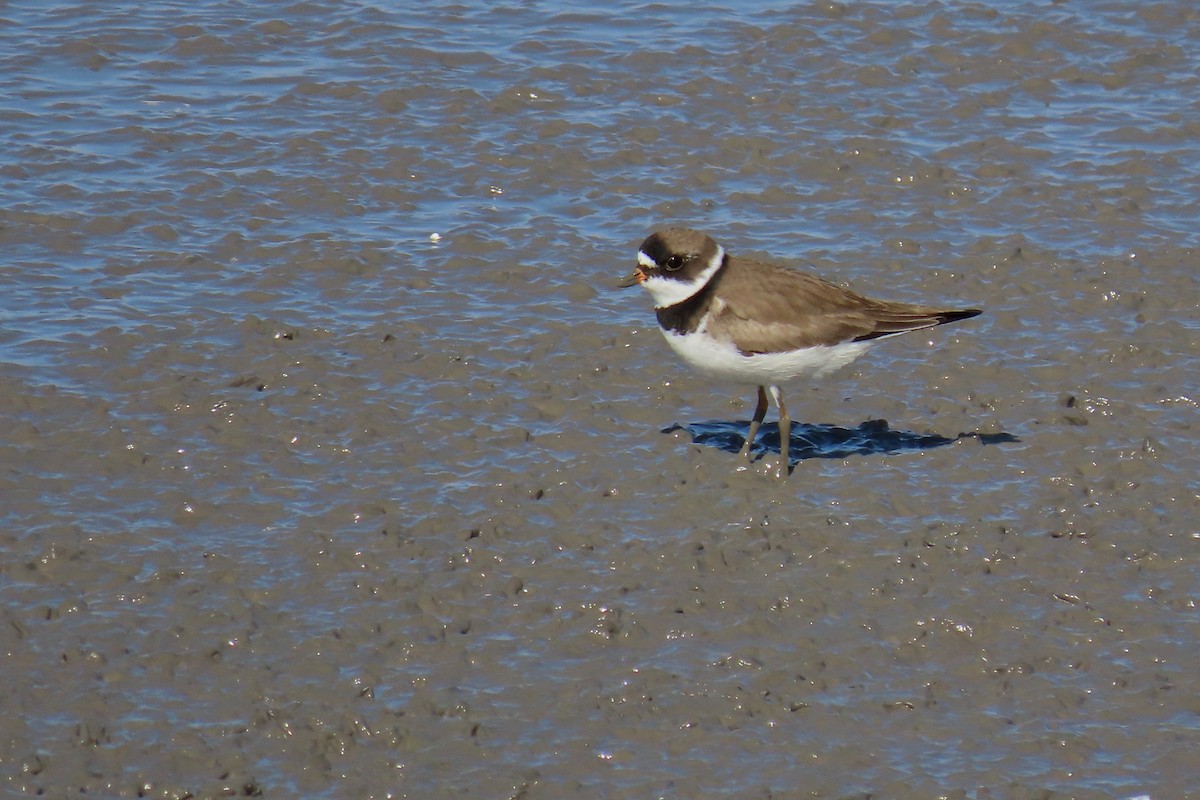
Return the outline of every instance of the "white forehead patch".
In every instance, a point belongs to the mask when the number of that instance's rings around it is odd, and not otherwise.
[[[647,278],[642,284],[651,295],[656,308],[666,308],[687,300],[703,288],[721,266],[724,260],[725,252],[721,246],[717,245],[713,256],[699,275],[689,281],[656,274]],[[658,266],[644,253],[639,250],[638,259],[639,264],[649,269]]]

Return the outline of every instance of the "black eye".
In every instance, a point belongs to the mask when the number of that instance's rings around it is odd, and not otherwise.
[[[685,259],[680,255],[673,255],[666,259],[663,265],[667,271],[671,272],[679,270],[685,264]]]

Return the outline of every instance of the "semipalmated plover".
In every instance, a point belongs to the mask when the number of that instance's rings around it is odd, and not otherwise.
[[[640,246],[636,269],[619,284],[624,287],[640,284],[652,295],[662,332],[673,350],[692,366],[710,378],[758,386],[757,405],[740,456],[747,457],[768,408],[768,391],[778,408],[781,451],[780,474],[787,476],[790,421],[779,384],[802,377],[820,378],[854,361],[879,339],[977,316],[981,309],[944,310],[898,302],[871,299],[811,275],[764,262],[730,255],[713,238],[694,230],[675,228],[652,233]]]

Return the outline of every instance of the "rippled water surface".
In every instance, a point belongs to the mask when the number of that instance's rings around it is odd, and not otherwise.
[[[617,4],[13,3],[0,6],[0,450],[1,782],[11,796],[200,797],[1139,797],[1200,797],[1198,677],[1200,282],[1200,13],[1191,2]],[[986,309],[978,319],[889,342],[826,383],[788,387],[797,462],[790,482],[770,478],[779,434],[771,423],[749,468],[736,459],[754,390],[707,384],[673,360],[642,291],[615,289],[648,232],[672,223],[706,229],[732,252],[767,256],[882,297]]]

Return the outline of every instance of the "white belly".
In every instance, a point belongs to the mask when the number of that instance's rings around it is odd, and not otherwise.
[[[696,332],[683,335],[664,330],[665,338],[673,350],[699,372],[714,379],[744,384],[771,386],[804,377],[821,378],[854,361],[868,349],[871,342],[847,342],[829,346],[820,346],[789,352],[744,355],[729,341],[715,339],[707,334],[703,325]]]

